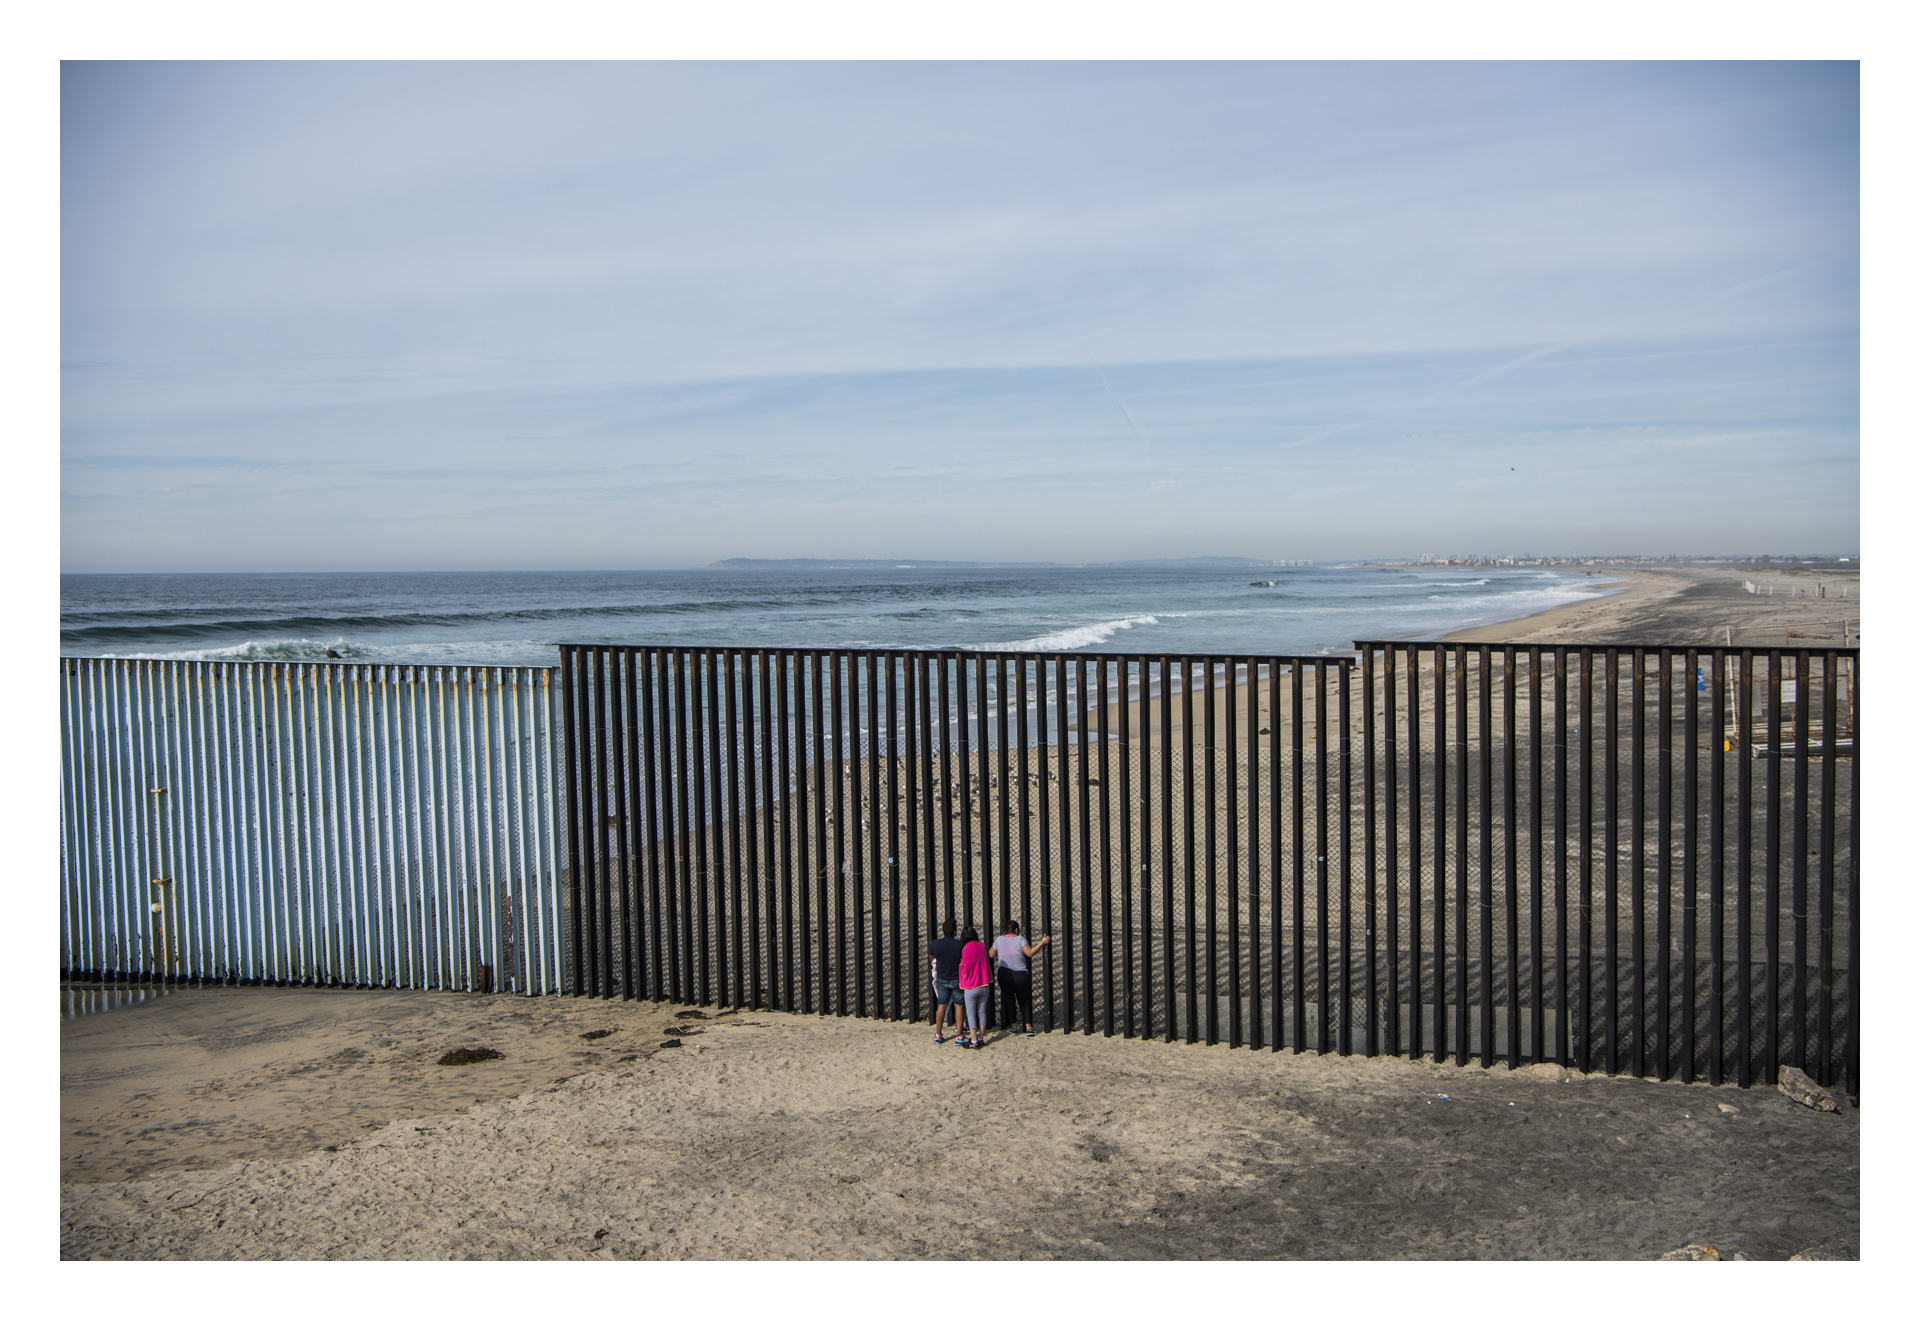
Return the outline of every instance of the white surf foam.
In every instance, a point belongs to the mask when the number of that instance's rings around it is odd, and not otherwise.
[[[1130,629],[1137,625],[1157,625],[1160,621],[1155,615],[1142,615],[1079,626],[1012,642],[992,644],[977,644],[967,649],[989,651],[1039,652],[1046,651],[1067,651],[1094,645],[1107,640],[1120,631]]]
[[[102,653],[107,658],[211,661],[304,661],[325,660],[330,649],[338,653],[342,659],[363,660],[373,658],[375,650],[337,638],[329,642],[298,637],[249,641],[224,647],[117,653]]]

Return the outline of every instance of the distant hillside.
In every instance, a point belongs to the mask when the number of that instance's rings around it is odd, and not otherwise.
[[[1237,557],[1210,556],[1179,559],[1149,559],[1092,563],[947,561],[918,559],[826,559],[808,558],[774,559],[730,558],[714,562],[704,567],[716,570],[876,570],[903,568],[950,569],[999,569],[1092,567],[1111,568],[1134,567],[1216,567],[1223,568],[1274,567],[1277,561]]]

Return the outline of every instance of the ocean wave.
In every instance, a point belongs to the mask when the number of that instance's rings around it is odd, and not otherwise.
[[[144,659],[198,661],[308,661],[327,660],[329,649],[345,660],[367,660],[376,658],[376,650],[336,638],[330,642],[301,638],[282,638],[245,642],[232,646],[159,652],[102,653],[104,659]]]
[[[1160,621],[1155,615],[1141,615],[1080,626],[1008,643],[971,645],[966,650],[987,651],[1037,652],[1076,650],[1106,641],[1118,632],[1130,629],[1136,625],[1157,625]]]
[[[364,630],[599,619],[614,617],[672,616],[832,606],[839,603],[831,598],[795,597],[717,601],[689,601],[506,609],[494,611],[414,611],[385,614],[300,615],[269,617],[243,617],[231,612],[199,612],[205,617],[168,624],[104,623],[62,627],[62,645],[78,647],[128,642],[213,640],[240,631],[284,632],[355,629]],[[139,620],[155,613],[142,611],[115,615],[121,620]]]

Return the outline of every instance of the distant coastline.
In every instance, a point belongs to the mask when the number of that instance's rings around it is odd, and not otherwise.
[[[1295,567],[1310,567],[1316,562],[1305,560],[1271,560],[1240,557],[1200,557],[1071,563],[1061,562],[999,562],[914,559],[904,557],[897,559],[829,559],[807,558],[773,559],[732,558],[718,560],[703,567],[710,570],[779,570],[812,571],[841,569],[867,571],[894,569],[997,569],[1148,568],[1152,567],[1189,568],[1217,567],[1227,569]]]

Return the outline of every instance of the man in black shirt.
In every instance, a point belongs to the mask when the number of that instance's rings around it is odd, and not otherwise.
[[[959,985],[959,966],[964,946],[956,936],[956,921],[950,917],[942,924],[943,937],[933,941],[930,950],[930,965],[934,989],[934,1020],[937,1044],[946,1041],[943,1028],[947,1007],[951,1005],[956,1038],[960,1035],[962,1026],[961,1014],[962,994]]]

